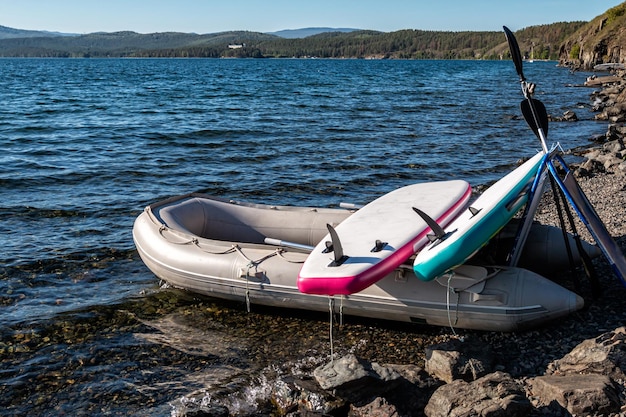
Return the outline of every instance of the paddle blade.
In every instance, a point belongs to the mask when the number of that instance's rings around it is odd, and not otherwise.
[[[548,131],[548,116],[547,111],[543,103],[535,98],[523,100],[520,105],[523,116],[529,126],[537,136],[540,139],[539,129],[541,128],[545,137],[547,137]]]
[[[520,77],[521,82],[525,81],[525,78],[523,72],[522,57],[519,46],[515,37],[511,31],[505,26],[503,26],[506,38],[508,42],[511,55],[517,72]]]

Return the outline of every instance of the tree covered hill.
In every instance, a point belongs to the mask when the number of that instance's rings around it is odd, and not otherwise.
[[[0,25],[0,39],[22,38],[37,37],[45,37],[68,36],[75,36],[72,34],[67,34],[56,32],[16,29]]]
[[[1,35],[12,29],[0,26],[0,57],[211,57],[269,58],[289,57],[425,59],[499,59],[508,57],[508,48],[503,32],[452,32],[413,30],[403,30],[392,32],[381,32],[365,30],[326,32],[302,38],[286,38],[270,34],[246,31],[237,31],[206,34],[179,33],[173,32],[142,34],[132,32],[94,33],[85,35],[63,36],[59,34],[31,33],[23,37]],[[528,55],[532,49],[535,59],[558,59],[564,40],[587,24],[583,22],[562,22],[548,25],[530,27],[516,32],[522,51]]]

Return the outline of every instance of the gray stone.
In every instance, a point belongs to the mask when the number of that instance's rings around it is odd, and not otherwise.
[[[615,380],[626,380],[626,327],[621,327],[609,332],[605,333],[596,338],[586,340],[579,344],[569,353],[562,358],[553,362],[548,365],[547,374],[564,375],[593,374],[606,375]]]
[[[435,390],[442,385],[442,381],[433,377],[428,374],[421,368],[415,365],[387,365],[399,373],[402,377],[402,382],[392,390],[388,391],[384,396],[385,400],[396,408],[400,415],[421,415],[422,411]]]
[[[399,415],[398,411],[394,405],[388,403],[386,399],[377,396],[374,400],[367,404],[362,406],[356,406],[352,405],[348,414],[348,417],[398,417]]]
[[[563,120],[566,121],[577,121],[578,119],[577,115],[573,111],[569,110],[565,112],[564,111]]]
[[[619,140],[613,140],[609,142],[608,142],[602,146],[602,147],[604,151],[612,153],[617,154],[624,150],[625,148],[623,143]]]
[[[399,373],[388,367],[381,366],[375,362],[371,363],[358,358],[354,354],[350,354],[319,367],[314,370],[314,377],[323,389],[332,391],[337,395],[353,403],[367,399],[376,393],[382,393],[400,383],[402,379]]]
[[[434,392],[424,410],[426,417],[447,417],[451,416],[458,417],[505,417],[528,416],[532,410],[530,402],[526,397],[523,387],[508,374],[501,372],[495,372],[469,383],[462,380],[457,380],[442,386]]]
[[[570,413],[574,415],[583,415],[591,413],[609,413],[619,411],[620,407],[619,394],[611,380],[606,376],[589,374],[591,375],[562,375],[558,376],[552,375],[536,377],[528,381],[532,395],[538,399],[538,409],[542,406],[549,407],[556,402]]]
[[[439,381],[434,379],[422,368],[416,365],[385,364],[385,365],[396,372],[409,383],[419,388],[438,387],[442,383]]]
[[[274,382],[271,393],[271,399],[272,403],[280,415],[285,415],[295,412],[302,414],[306,412],[310,412],[326,414],[333,413],[337,410],[347,409],[348,405],[342,400],[333,396],[332,394],[322,389],[314,380],[310,379],[291,378],[287,377]]]
[[[431,375],[439,379],[449,383],[457,379],[462,379],[468,381],[472,381],[492,371],[493,369],[493,355],[490,346],[484,343],[454,339],[448,342],[431,346],[426,348],[425,370]]]

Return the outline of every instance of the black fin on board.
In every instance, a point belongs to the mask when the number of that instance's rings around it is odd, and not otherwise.
[[[331,224],[327,224],[327,228],[329,232],[332,242],[331,246],[334,253],[334,260],[327,266],[332,267],[336,267],[341,265],[350,257],[344,255],[342,246],[337,233]],[[329,248],[328,243],[327,241],[326,245],[328,250]]]

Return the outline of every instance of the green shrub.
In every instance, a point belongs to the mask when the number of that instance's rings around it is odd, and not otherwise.
[[[621,3],[623,4],[614,7],[606,11],[607,19],[608,23],[612,22],[613,21],[619,17],[624,15],[626,12],[626,3]]]

